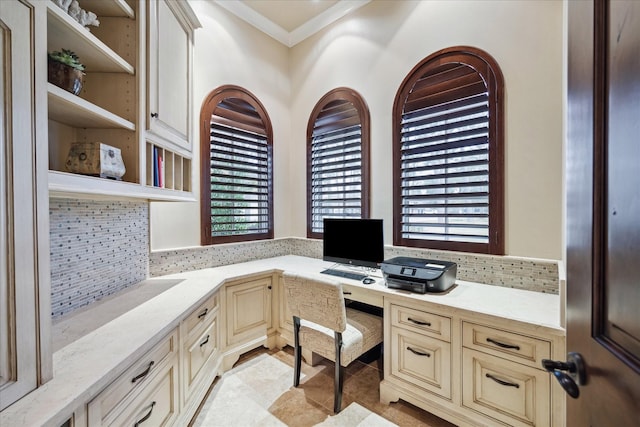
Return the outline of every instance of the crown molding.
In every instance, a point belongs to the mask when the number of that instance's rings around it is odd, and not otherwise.
[[[240,1],[218,0],[214,0],[215,3],[228,11],[276,40],[287,47],[292,47],[346,15],[369,3],[372,0],[341,0],[331,7],[298,27],[290,32],[287,31],[250,7]]]

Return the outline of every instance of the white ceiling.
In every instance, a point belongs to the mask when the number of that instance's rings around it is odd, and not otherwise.
[[[291,47],[351,12],[367,4],[370,0],[214,0],[217,4],[285,45]]]

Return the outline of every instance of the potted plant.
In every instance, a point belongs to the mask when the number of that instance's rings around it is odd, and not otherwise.
[[[62,51],[54,51],[48,53],[48,81],[53,84],[66,90],[78,96],[82,88],[84,72],[85,68],[75,53],[66,49],[62,49]]]

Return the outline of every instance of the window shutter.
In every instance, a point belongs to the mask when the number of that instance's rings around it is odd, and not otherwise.
[[[501,207],[502,182],[492,182],[503,175],[494,170],[503,166],[494,158],[498,152],[492,145],[492,135],[499,135],[491,126],[497,126],[496,109],[491,100],[496,98],[484,77],[475,67],[465,64],[463,60],[438,62],[434,59],[434,64],[416,68],[418,72],[404,92],[404,101],[398,122],[399,136],[394,171],[399,188],[396,194],[395,244],[408,244],[412,246],[483,252],[491,252],[492,231],[501,229],[502,213],[495,214]]]
[[[273,238],[272,173],[272,142],[271,126],[264,109],[257,99],[243,89],[236,86],[223,86],[212,93],[202,106],[201,117],[202,122],[201,141],[201,210],[202,232],[202,244],[223,243]]]
[[[416,83],[417,89],[409,96],[402,119],[401,137],[402,203],[402,233],[404,238],[462,241],[488,243],[489,206],[488,143],[488,110],[487,89],[479,75],[470,67],[462,65],[438,73],[425,76]],[[419,96],[426,91],[427,96]]]
[[[269,190],[268,149],[266,136],[225,125],[219,124],[212,121],[211,126],[210,174],[211,178],[211,237],[229,235],[260,234],[269,232]]]
[[[309,210],[309,237],[320,237],[323,232],[323,218],[360,218],[368,216],[368,191],[363,191],[364,187],[368,188],[367,176],[368,166],[364,167],[366,162],[363,156],[368,154],[368,147],[363,151],[363,135],[368,136],[368,121],[363,125],[361,117],[364,113],[359,110],[352,100],[344,99],[345,94],[338,90],[330,93],[332,97],[325,96],[316,107],[317,114],[312,114],[310,122],[311,129],[309,153]],[[364,104],[356,102],[362,110]],[[363,207],[366,207],[367,212],[363,212]]]

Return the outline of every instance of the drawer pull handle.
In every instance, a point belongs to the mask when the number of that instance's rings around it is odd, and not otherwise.
[[[210,336],[211,335],[207,335],[206,338],[198,345],[201,347],[208,343]]]
[[[348,291],[343,291],[343,295],[352,295],[352,292]]]
[[[502,343],[491,338],[486,338],[486,341],[493,344],[503,348],[511,349],[520,350],[520,347],[518,345],[514,345]]]
[[[134,424],[134,427],[137,427],[144,422],[149,419],[152,413],[154,407],[156,403],[154,400],[151,404],[151,406],[149,412],[142,418]]]
[[[132,379],[132,383],[134,383],[143,378],[149,373],[151,369],[154,364],[154,361],[151,361],[148,366],[146,370],[138,375]]]
[[[512,387],[519,388],[519,384],[507,382],[499,379],[488,373],[487,372],[486,377],[489,378],[502,385]]]
[[[430,354],[425,352],[423,352],[416,350],[411,347],[407,347],[406,349],[410,351],[416,355],[421,356],[431,357],[430,356]]]
[[[431,324],[432,323],[428,322],[417,320],[414,319],[409,317],[408,320],[418,325],[425,326],[431,326]]]
[[[205,308],[197,317],[200,319],[206,316],[208,312],[208,308]]]

